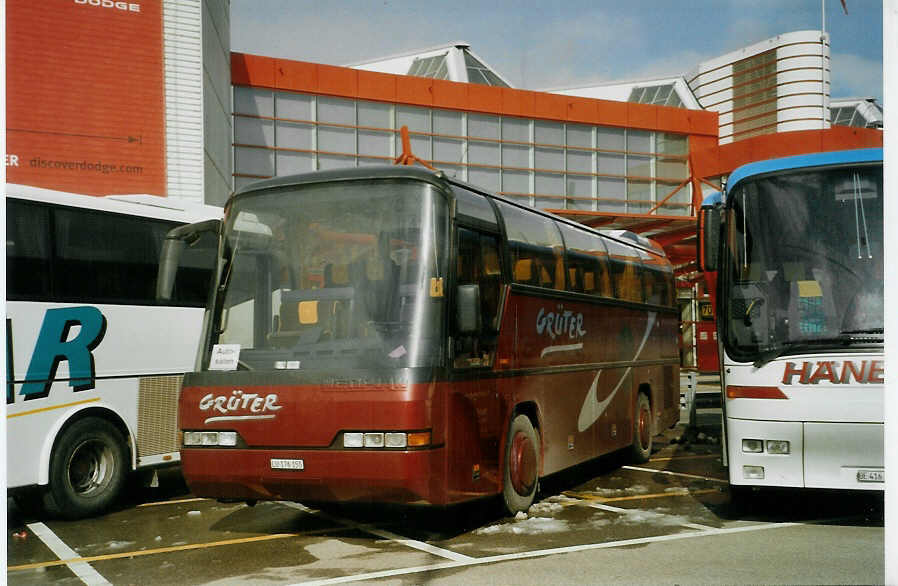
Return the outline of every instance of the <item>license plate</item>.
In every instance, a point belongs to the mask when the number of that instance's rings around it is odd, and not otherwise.
[[[880,483],[884,482],[884,471],[880,470],[861,470],[857,472],[857,482],[876,482]]]
[[[270,459],[270,465],[271,469],[288,470],[304,470],[304,463],[302,459]]]

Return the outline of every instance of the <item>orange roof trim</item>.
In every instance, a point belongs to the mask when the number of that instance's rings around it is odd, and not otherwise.
[[[718,131],[718,113],[587,98],[418,77],[377,73],[341,67],[238,53],[231,53],[232,84],[242,86],[261,87],[280,90],[315,93],[334,96],[512,116],[670,132],[716,138]]]

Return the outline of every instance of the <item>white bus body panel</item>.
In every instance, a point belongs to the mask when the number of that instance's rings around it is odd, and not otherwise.
[[[734,363],[726,356],[724,367],[724,391],[731,386],[758,387],[776,387],[786,399],[725,398],[727,456],[731,484],[743,485],[872,490],[883,490],[884,483],[869,479],[881,477],[884,469],[884,385],[882,381],[884,361],[881,353],[841,353],[790,356],[775,360],[757,369],[750,365]],[[767,453],[766,440],[790,441],[790,453],[786,455]],[[742,439],[764,440],[766,449],[761,453],[747,453],[742,450]],[[744,466],[764,467],[764,478],[745,478]]]
[[[157,438],[159,423],[177,430],[177,397],[183,373],[193,369],[204,311],[201,307],[122,305],[99,303],[62,303],[6,300],[6,317],[10,327],[12,367],[7,368],[14,381],[25,380],[47,309],[89,306],[98,309],[106,320],[106,330],[98,346],[91,351],[95,370],[94,388],[75,392],[69,384],[68,360],[60,360],[48,397],[25,400],[21,394],[22,384],[13,385],[13,401],[7,403],[7,486],[11,488],[36,484],[47,484],[52,447],[61,428],[69,418],[84,409],[99,407],[115,413],[127,427],[132,456],[132,467],[150,466],[179,461],[176,442]],[[14,184],[6,184],[7,199],[70,207],[185,224],[221,217],[223,209],[184,199],[139,194],[97,197]],[[68,340],[74,339],[81,328],[74,326],[69,333]]]
[[[7,404],[7,461],[8,487],[47,483],[50,452],[60,427],[75,413],[86,408],[105,408],[117,414],[128,428],[133,446],[133,464],[139,466],[144,459],[149,463],[158,462],[157,453],[137,458],[143,451],[139,432],[139,392],[142,378],[145,387],[167,382],[173,395],[166,405],[155,404],[147,416],[176,417],[177,395],[181,374],[192,369],[204,310],[200,308],[131,306],[98,304],[94,306],[106,317],[107,328],[103,339],[93,351],[96,381],[93,390],[73,391],[69,384],[68,361],[60,361],[54,382],[47,397],[27,400],[21,393],[22,384],[14,384],[14,403]],[[13,301],[7,303],[7,316],[12,325],[14,380],[23,381],[32,357],[45,310],[82,305]],[[176,462],[179,454],[175,448],[166,453],[166,461]],[[78,334],[76,328],[70,335],[70,339]],[[157,412],[167,408],[169,413]],[[169,423],[176,428],[175,420]]]

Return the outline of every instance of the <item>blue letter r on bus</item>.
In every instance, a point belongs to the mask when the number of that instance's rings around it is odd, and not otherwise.
[[[91,389],[95,383],[95,366],[92,352],[103,339],[106,329],[106,319],[97,308],[90,306],[82,306],[53,309],[47,309],[21,392],[28,399],[46,397],[54,380],[59,363],[67,359],[70,375],[69,385],[76,391]],[[73,339],[67,340],[73,326],[80,326],[80,330]]]

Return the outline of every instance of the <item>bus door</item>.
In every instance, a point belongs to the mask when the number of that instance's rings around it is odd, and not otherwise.
[[[451,315],[451,383],[448,404],[447,444],[449,457],[449,490],[469,492],[496,491],[499,485],[498,459],[504,420],[501,413],[494,368],[498,341],[501,303],[504,290],[499,252],[499,235],[476,227],[459,225],[456,234],[456,282]]]

